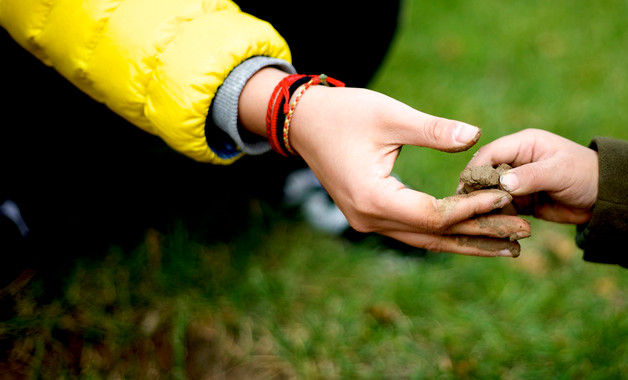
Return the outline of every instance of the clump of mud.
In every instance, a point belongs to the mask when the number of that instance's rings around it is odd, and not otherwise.
[[[505,190],[500,185],[500,175],[513,168],[507,164],[501,164],[496,168],[491,165],[485,165],[469,167],[463,170],[460,174],[460,179],[463,186],[458,192],[461,194],[468,194],[478,190],[493,189]],[[508,240],[512,242],[521,238],[516,233],[506,237],[507,233],[503,232],[499,234],[505,239],[486,239],[482,241],[486,250],[497,251],[506,248],[511,249],[512,246],[508,244]],[[517,211],[513,203],[509,203],[502,208],[494,210],[487,214],[500,214],[517,216]],[[489,226],[494,229],[500,230],[504,227],[508,226],[503,219],[479,219],[483,223],[487,223],[487,227]],[[519,256],[520,246],[518,245],[511,252],[513,257]],[[464,245],[469,245],[470,240],[462,238],[458,241]],[[474,244],[477,243],[477,239],[473,239]]]
[[[460,193],[467,194],[477,190],[486,189],[500,189],[499,179],[502,174],[513,168],[507,164],[500,164],[496,169],[490,165],[484,165],[466,168],[460,175],[460,180],[463,182],[464,186]]]
[[[503,190],[500,184],[499,179],[502,174],[512,168],[509,164],[501,164],[496,168],[490,165],[485,165],[470,167],[463,170],[460,175],[460,179],[464,185],[460,192],[462,194],[468,194],[477,190],[490,189],[498,189]],[[516,208],[511,202],[498,211],[497,209],[493,212],[509,215],[518,215]]]

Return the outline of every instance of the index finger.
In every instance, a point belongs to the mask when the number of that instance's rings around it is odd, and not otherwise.
[[[507,163],[513,166],[518,166],[540,160],[547,157],[555,152],[556,146],[569,140],[544,130],[530,128],[516,133],[499,138],[487,144],[479,149],[469,163],[467,167],[472,166],[488,164],[494,165],[503,163]]]
[[[521,154],[520,151],[522,148],[522,139],[515,134],[513,135],[505,136],[497,139],[481,147],[474,155],[468,163],[466,167],[485,165],[492,165],[492,166],[503,163],[514,163]]]

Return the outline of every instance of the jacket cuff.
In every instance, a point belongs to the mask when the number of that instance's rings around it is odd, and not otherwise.
[[[258,56],[249,59],[240,64],[232,70],[218,90],[213,101],[211,114],[213,122],[233,140],[234,144],[227,144],[233,147],[233,154],[240,152],[252,155],[258,155],[270,151],[270,146],[267,140],[247,131],[238,124],[238,103],[240,95],[245,84],[256,72],[265,67],[272,66],[276,67],[290,74],[296,73],[296,71],[290,63],[281,59]]]
[[[593,214],[589,223],[577,226],[576,244],[584,251],[584,260],[592,262],[614,264],[628,267],[628,254],[621,250],[628,226],[628,202],[626,198],[625,181],[628,175],[628,142],[604,137],[597,137],[591,142],[590,147],[598,152],[599,162],[599,172],[598,197],[593,208]]]

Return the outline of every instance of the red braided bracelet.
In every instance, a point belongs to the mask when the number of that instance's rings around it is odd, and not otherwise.
[[[277,120],[280,113],[279,109],[285,102],[290,97],[289,88],[292,84],[306,76],[302,74],[293,74],[283,78],[274,89],[268,104],[266,120],[266,126],[267,138],[273,150],[278,152],[285,156],[286,154],[282,152],[279,143],[275,137],[277,133]]]
[[[289,132],[290,122],[296,105],[306,90],[312,85],[321,84],[327,86],[344,87],[344,83],[329,77],[324,74],[318,75],[312,75],[292,74],[282,79],[275,88],[268,103],[266,121],[267,137],[273,150],[288,158],[289,154],[298,155],[291,146],[289,142]],[[289,100],[295,91],[301,87],[301,89],[292,104],[288,104]],[[281,124],[284,128],[277,128]]]

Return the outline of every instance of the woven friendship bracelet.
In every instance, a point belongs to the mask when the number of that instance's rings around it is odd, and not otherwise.
[[[289,98],[289,88],[293,83],[307,76],[301,74],[292,74],[282,79],[275,87],[268,104],[266,120],[266,127],[267,137],[273,150],[277,151],[279,147],[275,138],[272,137],[277,135],[276,134],[277,119],[280,113],[280,108],[284,103],[286,98]]]
[[[267,121],[266,119],[267,137],[272,149],[286,157],[290,154],[283,146],[282,141],[280,137],[283,133],[284,118],[288,111],[288,105],[287,103],[294,92],[298,87],[310,80],[308,76],[300,74],[294,74],[283,79],[276,87],[271,97],[267,111]]]
[[[273,150],[286,157],[290,155],[298,155],[291,146],[289,142],[289,130],[291,119],[297,104],[307,89],[314,85],[320,84],[325,86],[344,87],[344,83],[329,77],[323,74],[319,75],[310,75],[294,74],[284,78],[275,88],[269,101],[266,120],[267,137]],[[299,90],[293,102],[288,104],[289,100],[297,90]]]
[[[298,154],[294,151],[289,142],[289,129],[291,120],[295,109],[297,104],[304,93],[308,90],[311,85],[315,85],[321,82],[320,81],[319,77],[314,77],[309,81],[305,84],[301,86],[293,101],[288,108],[288,112],[285,116],[284,121],[282,137],[285,149],[293,155],[297,155]]]

